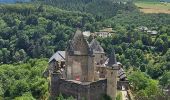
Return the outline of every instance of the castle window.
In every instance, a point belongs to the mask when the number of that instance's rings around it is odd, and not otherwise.
[[[98,88],[100,88],[100,85],[98,85]]]

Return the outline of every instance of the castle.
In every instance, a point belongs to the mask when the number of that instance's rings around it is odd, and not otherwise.
[[[98,41],[95,39],[93,39],[90,44],[84,37],[81,31],[77,30],[77,31],[72,39],[73,40],[68,41],[68,45],[65,51],[59,51],[54,54],[49,60],[49,65],[45,72],[44,73],[45,76],[50,78],[49,85],[50,97],[52,100],[56,98],[60,93],[65,96],[72,96],[78,100],[100,100],[103,95],[107,95],[111,97],[114,100],[116,99],[116,95],[117,89],[121,89],[123,87],[128,88],[128,85],[126,80],[126,76],[121,66],[121,64],[116,61],[115,53],[113,49],[108,59],[107,57],[106,57],[103,49],[100,45]]]

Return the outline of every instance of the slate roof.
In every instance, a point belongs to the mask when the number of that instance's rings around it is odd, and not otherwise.
[[[118,75],[120,79],[126,78],[126,75],[124,70],[122,69],[124,68],[120,68],[118,71]]]
[[[112,50],[109,58],[108,65],[110,67],[111,67],[115,64],[117,64],[117,62],[115,52],[113,48]]]
[[[85,54],[89,53],[87,54],[93,55],[92,49],[90,47],[88,42],[85,38],[83,34],[80,30],[77,30],[76,33],[75,33],[73,38],[71,38],[73,39],[69,41],[67,47],[67,52],[68,50],[70,54],[75,54],[75,52],[78,53],[78,52],[84,54]],[[81,52],[82,51],[79,52],[79,48],[80,50],[79,46],[83,46],[84,49],[87,49],[87,52],[86,51],[86,50],[85,50]]]
[[[61,61],[65,61],[65,51],[57,51],[49,60],[50,63],[52,60]]]
[[[93,39],[89,45],[91,49],[92,49],[94,53],[104,53],[104,50],[101,46],[99,42],[95,39]]]
[[[115,70],[119,70],[120,69],[116,59],[116,57],[114,49],[112,49],[111,54],[109,56],[108,60],[106,60],[105,64],[106,64],[106,66],[111,68]],[[107,65],[106,63],[107,61],[108,62]]]

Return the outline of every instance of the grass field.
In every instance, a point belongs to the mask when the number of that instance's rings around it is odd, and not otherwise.
[[[135,4],[140,10],[141,11],[145,13],[166,13],[170,14],[170,3],[166,3],[156,2],[136,2]]]

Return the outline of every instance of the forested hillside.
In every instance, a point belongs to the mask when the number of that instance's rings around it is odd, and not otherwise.
[[[161,88],[166,89],[170,84],[168,76],[169,76],[170,66],[170,58],[169,60],[170,54],[170,19],[170,15],[166,14],[145,14],[137,12],[130,13],[124,12],[125,13],[118,14],[110,19],[105,20],[103,23],[108,23],[103,25],[110,25],[116,32],[111,39],[110,37],[107,38],[98,38],[99,40],[102,44],[101,44],[107,52],[110,52],[111,48],[114,48],[117,54],[118,59],[124,66],[127,70],[127,74],[130,81],[133,87],[132,89],[135,95],[135,99],[138,100],[153,100],[159,98],[163,100],[167,100],[169,98],[164,95],[166,95],[161,89]],[[141,31],[139,30],[139,26],[143,27],[148,27],[149,30],[156,30],[158,33],[155,35],[150,34],[145,31]]]
[[[129,11],[133,11],[135,7],[131,2],[124,2],[129,0],[120,0],[122,1],[118,0],[44,0],[46,1],[42,0],[38,0],[40,1],[44,1],[45,4],[47,4],[55,6],[59,8],[71,11],[78,11],[83,12],[90,13],[94,15],[96,15],[94,16],[100,19],[107,18],[108,18],[117,14],[120,10],[127,11],[127,12]]]
[[[10,3],[23,2],[30,2],[32,0],[0,0],[0,3]]]
[[[115,32],[111,37],[103,38],[97,37],[107,54],[110,52],[111,48],[115,49],[117,58],[124,66],[127,72],[128,78],[132,86],[132,91],[136,99],[141,100],[154,100],[159,97],[163,100],[167,99],[166,94],[162,90],[167,88],[170,84],[169,82],[170,78],[170,40],[170,15],[166,14],[145,14],[138,11],[134,5],[130,3],[124,4],[120,3],[113,6],[110,0],[105,0],[97,3],[96,0],[84,1],[71,3],[72,1],[64,4],[65,0],[62,0],[63,4],[59,5],[54,3],[57,7],[40,4],[22,4],[0,5],[0,97],[9,100],[13,99],[20,100],[26,99],[31,100],[48,98],[47,80],[42,77],[42,73],[47,66],[48,60],[42,58],[49,58],[52,54],[58,50],[64,50],[68,41],[72,36],[76,29],[79,28],[83,31],[86,30],[93,32],[97,31],[106,27],[112,27]],[[146,27],[150,30],[154,30],[158,32],[156,35],[152,35],[138,29],[142,26]],[[97,13],[98,3],[105,9],[101,9]],[[82,9],[84,7],[89,8],[89,11]],[[66,8],[72,10],[66,12]],[[56,8],[61,6],[62,9]],[[91,41],[91,37],[87,40]],[[59,3],[59,0],[55,1]]]
[[[54,52],[55,51],[60,50],[64,50],[65,46],[66,46],[66,42],[75,30],[75,29],[79,27],[83,30],[87,30],[94,31],[100,28],[100,24],[95,21],[94,17],[93,17],[89,14],[74,12],[65,11],[57,8],[50,7],[45,7],[41,6],[37,7],[33,5],[28,5],[24,4],[22,5],[1,5],[0,8],[1,13],[0,14],[0,49],[0,62],[3,63],[10,63],[14,62],[23,61],[27,59],[27,58],[31,58],[50,57]]]
[[[48,63],[47,64],[47,59],[31,59],[27,61],[27,62],[19,64],[11,64],[7,65],[7,64],[0,65],[0,99],[3,100],[12,100],[10,99],[19,100],[28,100],[43,99],[47,98],[48,94],[48,82],[46,79],[42,78],[42,74]]]

